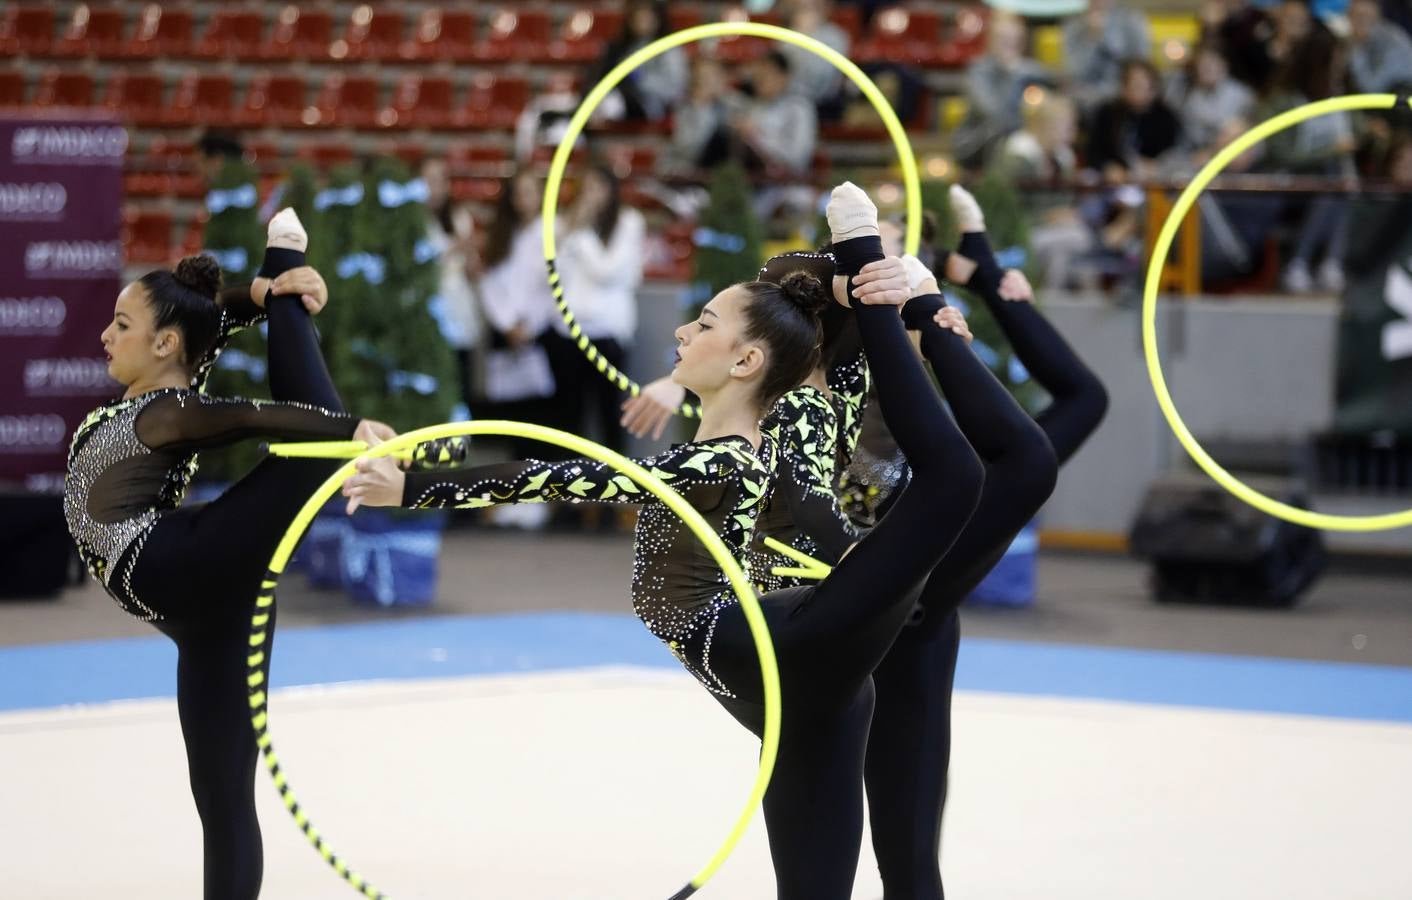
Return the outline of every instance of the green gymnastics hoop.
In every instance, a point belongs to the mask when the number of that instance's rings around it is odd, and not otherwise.
[[[620,389],[637,397],[642,387],[606,360],[579,325],[566,300],[557,269],[555,227],[561,183],[573,148],[593,112],[621,80],[642,64],[675,47],[713,37],[730,36],[750,36],[786,43],[808,50],[831,63],[861,90],[881,117],[897,151],[903,175],[906,205],[905,252],[916,255],[920,242],[922,207],[920,181],[915,156],[904,128],[892,108],[873,81],[850,60],[828,46],[804,34],[778,26],[746,22],[723,22],[690,27],[653,41],[619,63],[588,93],[572,117],[553,157],[548,174],[542,208],[543,245],[549,284],[557,307],[571,337],[593,365]],[[684,403],[674,411],[688,418],[699,417],[698,407]]]
[[[1244,502],[1267,514],[1308,528],[1356,532],[1370,532],[1412,526],[1412,509],[1380,515],[1339,515],[1318,513],[1285,504],[1254,490],[1218,464],[1189,431],[1176,408],[1166,385],[1156,343],[1156,307],[1160,286],[1160,276],[1181,223],[1209,183],[1237,157],[1270,136],[1317,116],[1342,111],[1395,108],[1398,98],[1392,94],[1363,94],[1338,97],[1303,105],[1272,117],[1241,135],[1208,162],[1180,194],[1159,233],[1147,271],[1142,308],[1142,340],[1148,372],[1162,414],[1187,453],[1218,484]]]
[[[671,509],[707,548],[728,579],[743,609],[758,652],[764,689],[765,723],[758,772],[746,803],[725,840],[699,872],[668,900],[682,900],[694,894],[711,878],[737,846],[764,797],[777,758],[781,711],[779,672],[768,629],[752,585],[724,542],[678,492],[632,460],[578,435],[528,423],[490,420],[441,424],[412,431],[371,449],[360,441],[270,445],[271,455],[312,458],[376,458],[390,455],[405,458],[416,444],[442,438],[481,435],[522,437],[554,445],[608,465],[631,478]],[[356,459],[350,459],[322,484],[299,511],[270,560],[252,618],[247,672],[251,720],[257,743],[284,804],[315,849],[346,882],[370,900],[387,900],[387,895],[356,873],[333,851],[296,800],[274,749],[269,729],[268,702],[263,667],[269,638],[267,630],[278,581],[299,541],[320,509],[356,471]]]

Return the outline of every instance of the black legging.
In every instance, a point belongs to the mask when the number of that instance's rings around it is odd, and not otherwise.
[[[248,638],[254,601],[270,558],[292,520],[314,490],[340,465],[338,461],[268,458],[214,501],[169,512],[158,522],[140,556],[133,578],[135,593],[166,618],[157,626],[178,645],[177,704],[186,748],[192,793],[203,826],[204,900],[251,900],[259,895],[263,867],[262,846],[254,799],[254,778],[258,755],[251,726],[247,687]],[[320,354],[317,337],[298,295],[267,296],[270,387],[275,400],[304,402],[335,412],[343,408]],[[302,252],[268,250],[262,275],[270,277],[304,264]],[[267,680],[275,623],[271,607],[264,667]]]
[[[887,900],[941,900],[943,892],[938,856],[950,753],[950,708],[960,633],[957,607],[994,566],[1021,528],[1033,517],[1052,490],[1057,469],[1097,427],[1106,410],[1106,394],[1101,384],[1032,304],[1002,300],[997,291],[1002,276],[983,234],[964,234],[958,250],[979,265],[968,286],[982,297],[1027,369],[1054,399],[1033,423],[1007,395],[976,404],[981,397],[946,394],[964,430],[986,462],[987,474],[981,501],[965,530],[926,584],[918,615],[903,631],[875,673],[876,707],[867,751],[866,784],[874,846]],[[925,327],[936,304],[907,311],[922,326],[923,350],[936,368],[936,326]],[[984,411],[998,420],[985,430],[974,417]],[[1005,392],[993,378],[986,385]]]
[[[913,351],[894,307],[858,305],[855,313],[883,415],[913,469],[913,479],[884,518],[819,584],[771,592],[760,599],[779,663],[782,693],[783,724],[778,761],[763,805],[780,900],[845,900],[850,896],[862,835],[861,769],[872,702],[871,674],[901,629],[913,605],[916,588],[945,555],[971,515],[980,494],[983,471],[974,451],[946,412]],[[722,704],[757,736],[763,729],[763,697],[756,651],[741,608],[733,606],[722,612],[711,639],[713,669],[738,696]],[[882,254],[878,238],[860,238],[834,245],[841,273],[851,275]],[[977,361],[969,371],[960,365],[947,373],[955,390],[963,392],[969,379],[988,374]],[[975,359],[959,337],[947,334],[946,350]]]

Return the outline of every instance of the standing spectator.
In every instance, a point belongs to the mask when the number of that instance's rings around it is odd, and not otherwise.
[[[1247,118],[1255,101],[1254,93],[1245,85],[1231,77],[1225,57],[1213,42],[1203,42],[1197,46],[1185,71],[1170,93],[1172,107],[1179,109],[1184,147],[1204,157],[1216,148],[1218,137],[1228,121]]]
[[[1121,94],[1096,109],[1085,159],[1088,167],[1102,173],[1111,184],[1155,176],[1157,160],[1176,146],[1182,132],[1176,115],[1159,95],[1159,76],[1154,66],[1145,59],[1129,59],[1121,67]]]
[[[1231,75],[1258,93],[1266,89],[1275,65],[1269,55],[1268,46],[1274,32],[1274,24],[1264,10],[1258,7],[1250,0],[1204,0],[1200,14],[1202,26],[1201,41],[1220,47],[1226,59]]]
[[[1271,90],[1257,118],[1264,119],[1295,107],[1341,94],[1342,52],[1333,37],[1316,20],[1303,0],[1285,0],[1278,11],[1279,29],[1271,49],[1281,65],[1273,79]],[[1265,163],[1270,171],[1286,174],[1314,175],[1351,180],[1357,174],[1352,154],[1356,146],[1352,118],[1347,112],[1322,115],[1274,135],[1266,143]],[[1316,257],[1323,255],[1317,274],[1318,286],[1331,293],[1341,292],[1344,282],[1342,261],[1346,250],[1348,203],[1345,195],[1322,193],[1302,203],[1306,205],[1293,256],[1284,267],[1283,286],[1291,292],[1305,293],[1315,289],[1315,277],[1310,271]]]
[[[597,164],[589,170],[567,215],[558,255],[564,293],[582,330],[609,363],[623,370],[637,324],[637,289],[642,280],[646,232],[644,218],[638,211],[621,203],[621,184],[609,165]],[[557,399],[571,414],[569,431],[592,434],[596,439],[621,453],[624,449],[619,410],[620,392],[586,357],[570,337],[561,319],[555,323],[559,335],[548,344],[557,388]],[[585,432],[582,421],[585,409],[595,429]]]
[[[660,54],[639,66],[618,84],[615,91],[623,103],[623,117],[632,120],[660,121],[666,117],[687,92],[688,62],[684,48],[677,47]],[[602,59],[592,67],[585,83],[595,84],[618,64],[636,51],[669,33],[666,0],[629,0],[625,9],[624,29],[607,47]]]
[[[790,89],[811,101],[826,119],[835,119],[841,111],[840,92],[843,81],[842,73],[828,61],[812,52],[787,43],[779,48],[789,61],[792,76]],[[792,0],[786,22],[789,28],[819,41],[845,56],[849,54],[850,42],[847,32],[831,21],[832,3],[828,0]]]
[[[1030,223],[1030,243],[1037,262],[1041,281],[1047,291],[1072,287],[1077,261],[1094,250],[1097,245],[1093,231],[1080,217],[1066,188],[1075,180],[1078,167],[1074,144],[1077,132],[1077,114],[1073,102],[1066,97],[1050,91],[1041,102],[1027,110],[1025,127],[1008,138],[999,153],[996,164],[1006,177],[1018,184]],[[1055,190],[1044,190],[1046,184],[1054,186]]]
[[[1349,7],[1349,67],[1353,89],[1360,92],[1389,92],[1412,86],[1412,40],[1405,31],[1383,19],[1378,0],[1352,0]]]
[[[1117,90],[1123,61],[1134,58],[1147,58],[1150,52],[1151,38],[1147,19],[1142,13],[1117,4],[1116,0],[1089,0],[1088,9],[1064,22],[1062,33],[1067,89],[1085,111],[1089,110]]]
[[[1021,126],[1021,107],[1025,89],[1032,85],[1053,86],[1053,78],[1040,64],[1024,55],[1027,37],[1024,20],[1013,14],[995,11],[991,16],[988,28],[988,49],[986,54],[971,64],[966,75],[967,116],[952,136],[952,153],[962,165],[973,168],[983,165],[993,148]]]
[[[470,276],[476,261],[471,213],[465,205],[455,203],[450,193],[450,182],[445,160],[429,158],[423,163],[420,174],[427,187],[427,241],[437,252],[440,273],[435,311],[443,333],[457,358],[460,382],[460,403],[469,411],[480,393],[476,390],[479,346],[482,330]]]
[[[560,426],[566,417],[557,414],[550,401],[556,389],[543,343],[558,316],[545,274],[540,216],[541,190],[536,176],[525,169],[504,180],[482,255],[480,283],[482,310],[489,334],[485,371],[485,395],[497,407],[495,415]],[[515,455],[541,452],[540,444],[521,441]]]
[[[691,87],[686,99],[674,112],[671,142],[662,157],[662,168],[668,174],[686,174],[698,169],[710,169],[729,157],[731,146],[729,123],[745,109],[745,99],[734,90],[723,64],[714,57],[703,55],[695,59],[692,66]]]

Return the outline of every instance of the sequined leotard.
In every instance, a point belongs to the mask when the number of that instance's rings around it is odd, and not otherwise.
[[[713,672],[710,655],[712,635],[721,610],[738,602],[724,573],[697,538],[672,511],[626,475],[595,461],[579,459],[553,463],[531,460],[406,476],[403,505],[416,508],[458,507],[471,508],[501,504],[543,502],[600,502],[641,504],[635,536],[635,559],[631,591],[634,611],[654,635],[667,644],[677,658],[710,692],[733,697],[732,689]],[[738,560],[744,560],[767,489],[774,450],[767,437],[757,453],[743,436],[682,444],[638,463],[679,492],[705,518]]]
[[[296,440],[348,438],[353,432],[358,420],[305,404],[215,398],[202,394],[212,364],[232,335],[264,317],[262,311],[237,291],[227,291],[223,298],[219,339],[198,366],[190,388],[158,390],[105,405],[91,412],[76,430],[69,451],[64,508],[71,534],[89,571],[127,612],[142,619],[157,620],[162,615],[133,591],[132,577],[149,534],[163,515],[178,508],[197,469],[197,451],[257,435]]]

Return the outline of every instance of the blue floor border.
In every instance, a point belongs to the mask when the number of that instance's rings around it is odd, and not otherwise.
[[[963,640],[956,679],[957,689],[1412,723],[1412,668],[969,638]],[[284,629],[276,635],[273,680],[274,687],[371,680],[393,680],[549,671],[608,665],[631,665],[673,669],[679,665],[633,616],[619,614],[539,613],[496,616],[437,617],[407,621]],[[155,636],[0,648],[0,711],[174,696],[176,653],[169,640]]]

